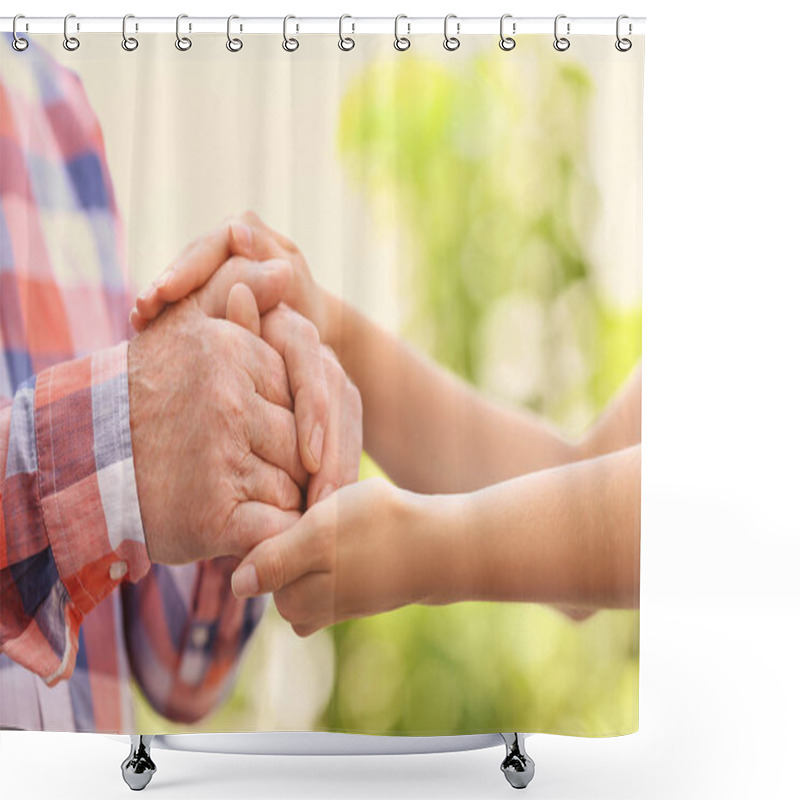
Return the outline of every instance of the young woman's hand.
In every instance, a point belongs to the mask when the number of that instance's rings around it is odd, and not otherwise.
[[[309,509],[296,524],[280,535],[270,537],[253,549],[243,560],[232,577],[232,589],[237,596],[245,596],[272,592],[277,609],[299,635],[306,636],[326,626],[342,620],[385,612],[410,603],[431,602],[434,596],[447,591],[451,547],[446,542],[449,526],[440,524],[439,514],[448,504],[428,503],[424,498],[397,488],[387,481],[375,478],[344,487]]]
[[[169,268],[138,296],[130,319],[136,330],[142,330],[167,304],[175,302],[198,290],[198,298],[210,316],[222,316],[229,291],[235,283],[244,283],[254,292],[260,312],[264,313],[282,300],[314,323],[323,341],[327,341],[328,323],[324,295],[314,281],[304,256],[291,240],[270,228],[251,210],[238,217],[232,217],[211,236],[203,237],[189,246]]]

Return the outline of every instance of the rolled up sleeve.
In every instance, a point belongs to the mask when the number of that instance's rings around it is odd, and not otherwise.
[[[70,677],[75,666],[80,626],[85,616],[122,583],[139,581],[151,568],[144,538],[133,467],[128,399],[127,341],[82,359],[64,362],[39,373],[20,387],[0,417],[0,451],[5,450],[2,490],[2,514],[0,648],[11,658],[41,676],[49,686]]]

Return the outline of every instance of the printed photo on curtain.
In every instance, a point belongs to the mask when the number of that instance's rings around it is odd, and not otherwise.
[[[242,36],[238,47],[221,34],[196,35],[181,49],[173,32],[142,35],[123,48],[119,34],[84,34],[73,49],[57,34],[30,35],[23,49],[5,32],[0,41],[0,559],[0,727],[18,729],[143,734],[288,731],[434,736],[521,731],[611,737],[638,729],[641,418],[641,187],[643,36],[627,50],[616,47],[613,27],[604,35],[570,36],[565,49],[543,34],[517,36],[512,47],[498,47],[498,35],[461,36],[447,49],[440,35],[418,34],[396,48],[390,35],[357,34],[342,48],[337,34],[296,35],[297,48],[276,35]]]

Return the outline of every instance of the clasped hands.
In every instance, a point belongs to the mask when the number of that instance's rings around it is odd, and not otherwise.
[[[129,345],[129,390],[132,445],[137,489],[148,552],[152,563],[175,564],[229,556],[239,562],[255,548],[291,527],[306,509],[320,503],[335,490],[357,479],[362,445],[361,401],[357,390],[309,320],[280,301],[291,291],[292,267],[285,259],[272,258],[271,232],[253,214],[233,219],[186,248],[156,285],[139,297],[130,321],[139,332]],[[199,288],[163,309],[150,323],[138,309],[151,309],[158,286],[176,271]],[[239,595],[258,594],[260,583],[252,570],[236,573],[232,587]]]

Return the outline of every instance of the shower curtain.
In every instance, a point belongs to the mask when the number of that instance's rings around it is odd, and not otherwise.
[[[641,127],[643,37],[621,50],[612,35],[572,36],[565,50],[544,34],[517,36],[512,49],[499,48],[497,35],[464,35],[448,50],[439,35],[412,35],[405,50],[386,35],[355,34],[350,48],[335,35],[297,36],[297,48],[274,36],[196,35],[180,49],[173,34],[141,34],[135,48],[111,34],[81,34],[78,48],[64,47],[62,35],[34,35],[24,50],[4,33],[0,45],[0,487],[0,725],[5,728],[145,733],[248,731],[328,731],[419,736],[515,731],[610,737],[638,729],[639,484],[641,448]]]

